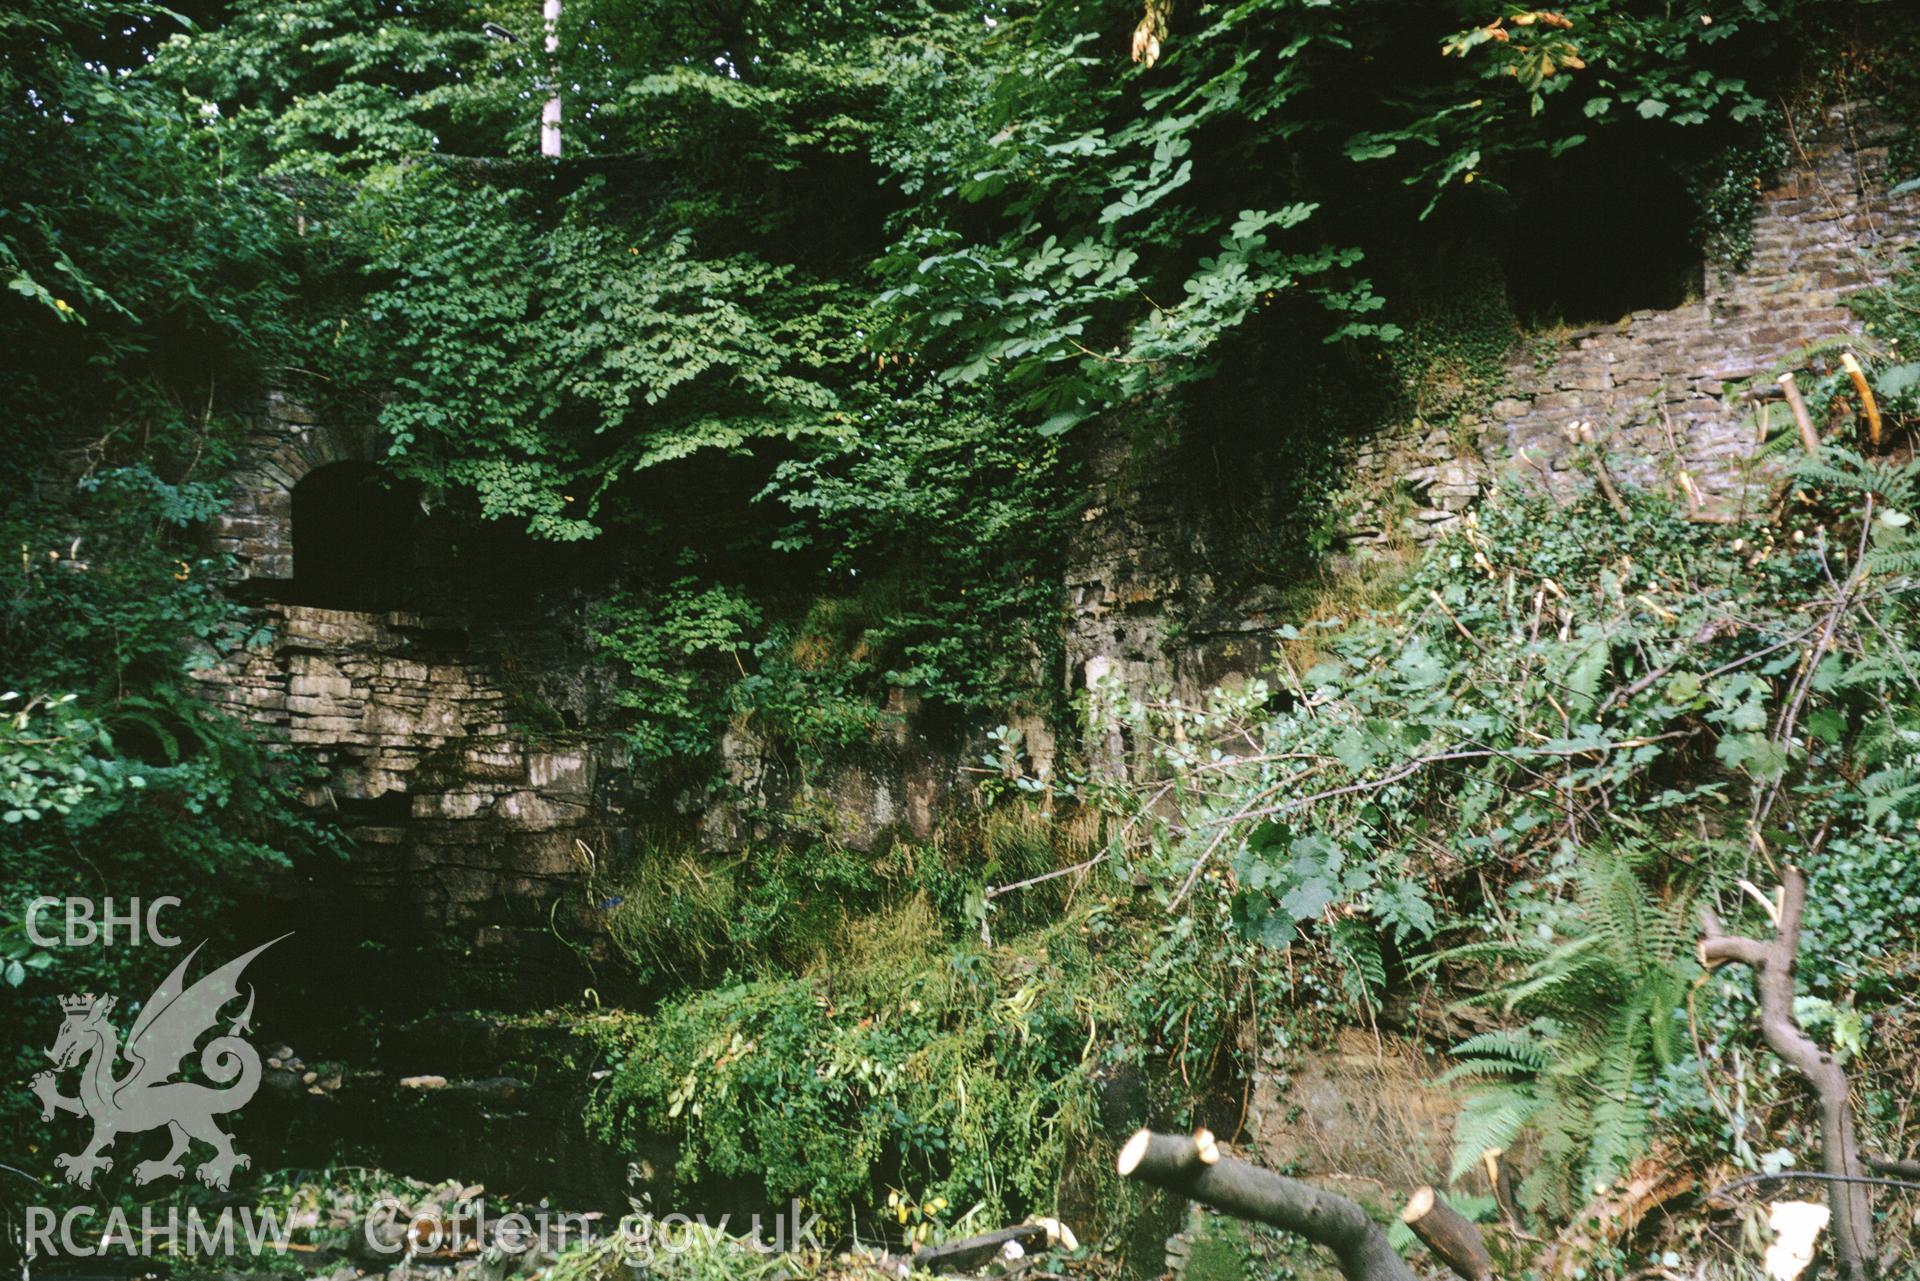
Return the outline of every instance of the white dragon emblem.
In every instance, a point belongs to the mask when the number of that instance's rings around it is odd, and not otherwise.
[[[63,996],[64,1021],[49,1054],[56,1068],[35,1075],[31,1087],[43,1105],[43,1121],[62,1111],[89,1117],[95,1123],[92,1138],[83,1150],[55,1158],[67,1182],[90,1188],[96,1172],[112,1168],[107,1152],[118,1136],[167,1127],[173,1145],[162,1159],[141,1161],[133,1170],[136,1185],[185,1174],[181,1159],[195,1139],[214,1147],[214,1156],[196,1168],[199,1179],[211,1187],[226,1189],[234,1170],[251,1164],[213,1120],[248,1103],[261,1080],[261,1058],[238,1033],[249,1030],[254,995],[249,985],[246,1008],[231,1021],[226,1034],[209,1041],[199,1055],[200,1068],[210,1084],[174,1079],[202,1034],[215,1026],[222,1008],[240,996],[238,980],[247,964],[278,940],[274,938],[185,987],[185,974],[199,947],[181,961],[141,1008],[122,1049],[116,1028],[108,1021],[115,997]],[[57,1073],[82,1064],[76,1097],[58,1093]],[[131,1066],[123,1076],[114,1077],[115,1061],[123,1056]]]

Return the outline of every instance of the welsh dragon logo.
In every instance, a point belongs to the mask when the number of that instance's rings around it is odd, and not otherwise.
[[[119,1136],[166,1127],[172,1145],[163,1158],[141,1161],[133,1170],[136,1185],[185,1174],[181,1159],[195,1139],[212,1147],[215,1155],[197,1167],[197,1176],[210,1187],[227,1189],[234,1169],[251,1165],[213,1118],[244,1106],[257,1092],[262,1071],[259,1055],[239,1034],[250,1029],[254,1000],[250,984],[245,1008],[200,1051],[199,1064],[207,1082],[175,1080],[200,1037],[218,1022],[221,1009],[240,997],[239,978],[247,965],[278,938],[249,951],[187,986],[184,975],[200,949],[197,945],[142,1005],[122,1048],[116,1028],[108,1020],[116,998],[84,995],[62,997],[64,1020],[49,1055],[56,1067],[33,1077],[32,1087],[43,1106],[43,1121],[62,1111],[89,1117],[95,1124],[91,1141],[79,1152],[56,1156],[56,1164],[68,1182],[89,1188],[96,1173],[112,1167],[107,1151]],[[81,1068],[76,1097],[59,1094],[56,1075],[77,1065]],[[116,1062],[123,1057],[130,1067],[116,1078]]]

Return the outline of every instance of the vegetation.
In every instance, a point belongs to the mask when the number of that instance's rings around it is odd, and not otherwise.
[[[1126,1236],[1143,1204],[1107,1176],[1110,1143],[1135,1124],[1241,1133],[1254,1085],[1347,1023],[1439,1039],[1463,1098],[1450,1171],[1468,1208],[1487,1152],[1517,1153],[1530,1232],[1549,1237],[1649,1157],[1716,1174],[1810,1163],[1818,1129],[1799,1088],[1762,1062],[1749,987],[1694,960],[1695,908],[1731,904],[1794,859],[1812,876],[1800,1019],[1854,1071],[1867,1147],[1911,1148],[1904,1098],[1920,1045],[1901,1007],[1920,951],[1920,649],[1916,649],[1920,266],[1853,299],[1880,426],[1838,369],[1802,384],[1825,444],[1804,458],[1791,428],[1759,451],[1764,509],[1705,524],[1680,492],[1550,493],[1515,475],[1431,547],[1336,559],[1364,493],[1350,458],[1386,430],[1471,434],[1527,336],[1514,285],[1582,272],[1582,256],[1533,213],[1581,155],[1657,164],[1687,195],[1695,248],[1725,271],[1747,262],[1756,189],[1778,164],[1778,108],[1862,93],[1911,111],[1915,38],[1893,5],[1807,0],[1582,0],[1556,10],[1460,3],[879,5],[567,1],[551,66],[531,1],[34,1],[0,18],[0,342],[9,353],[0,639],[0,1009],[156,979],[152,952],[60,953],[26,937],[22,909],[37,895],[195,893],[177,925],[218,937],[265,878],[352,844],[301,798],[326,772],[212,708],[197,673],[272,639],[203,538],[256,406],[271,391],[376,431],[386,475],[417,486],[425,514],[563,547],[604,573],[572,620],[615,723],[583,727],[622,744],[616,849],[578,848],[585,875],[593,1008],[565,1011],[603,1067],[583,1124],[623,1151],[671,1139],[682,1185],[801,1198],[840,1228],[882,1221],[895,1244],[1044,1211],[1078,1219],[1099,1260],[1156,1268]],[[1236,564],[1286,603],[1269,672],[1195,700],[1108,683],[1073,693],[1060,592],[1065,551],[1089,508],[1088,456],[1131,432],[1151,458],[1250,437],[1295,464],[1242,522],[1233,458],[1212,450]],[[833,780],[886,769],[906,733],[926,733],[978,784],[925,825],[849,839]],[[1702,1203],[1657,1243],[1712,1253],[1726,1215]],[[1264,1237],[1202,1234],[1202,1255],[1288,1268]],[[689,815],[724,800],[742,816],[735,848],[716,855]],[[37,1152],[48,1131],[11,1095],[0,1106],[10,1151]],[[1649,1242],[1588,1241],[1592,1275],[1626,1275]],[[565,157],[538,156],[538,105],[562,85]],[[1064,745],[1043,776],[1013,724],[1049,728]],[[592,1251],[553,1263],[556,1281],[606,1272]],[[785,768],[780,790],[743,777],[748,752]],[[737,1265],[716,1238],[688,1275]]]

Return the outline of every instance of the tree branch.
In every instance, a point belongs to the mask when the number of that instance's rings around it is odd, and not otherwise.
[[[1769,1047],[1812,1085],[1820,1106],[1823,1169],[1834,1178],[1830,1185],[1833,1252],[1841,1281],[1867,1281],[1877,1268],[1869,1193],[1855,1181],[1867,1172],[1858,1149],[1846,1074],[1835,1059],[1800,1029],[1793,1015],[1793,972],[1807,895],[1805,871],[1790,865],[1782,870],[1782,899],[1775,935],[1767,941],[1725,934],[1712,911],[1702,909],[1703,934],[1698,957],[1708,969],[1723,963],[1744,963],[1754,970],[1762,1034]]]
[[[1464,1281],[1488,1281],[1493,1275],[1493,1262],[1478,1228],[1454,1209],[1430,1186],[1423,1186],[1414,1193],[1401,1213],[1401,1218],[1437,1258],[1443,1261]]]
[[[1388,1243],[1385,1233],[1359,1204],[1348,1198],[1231,1158],[1221,1157],[1213,1147],[1211,1162],[1207,1158],[1211,1136],[1177,1136],[1138,1130],[1120,1151],[1116,1166],[1121,1175],[1158,1186],[1241,1219],[1264,1223],[1299,1235],[1332,1251],[1346,1281],[1416,1281],[1415,1275]]]

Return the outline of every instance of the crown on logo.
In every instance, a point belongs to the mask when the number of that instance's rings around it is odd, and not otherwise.
[[[69,1015],[91,1013],[97,1000],[92,993],[63,996],[60,1000],[63,1012]]]

